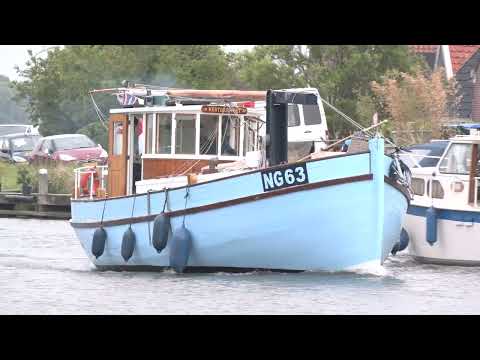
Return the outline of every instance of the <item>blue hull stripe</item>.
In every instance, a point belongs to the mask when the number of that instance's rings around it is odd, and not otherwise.
[[[480,223],[480,212],[466,211],[459,210],[441,209],[436,208],[437,212],[437,219],[448,220],[462,222],[469,222]],[[407,210],[407,214],[417,216],[426,217],[426,211],[429,207],[410,205]]]

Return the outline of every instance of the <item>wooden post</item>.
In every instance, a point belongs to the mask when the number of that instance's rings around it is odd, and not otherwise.
[[[48,193],[48,173],[47,169],[40,169],[39,172],[38,182],[39,190],[39,194],[42,195],[47,195]]]

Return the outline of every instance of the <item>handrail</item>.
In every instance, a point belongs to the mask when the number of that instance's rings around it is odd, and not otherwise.
[[[94,191],[94,175],[100,170],[99,176],[101,181],[100,188],[105,189],[105,177],[108,173],[108,165],[94,165],[92,166],[86,166],[74,169],[75,184],[74,195],[74,199],[78,199],[78,197],[82,197],[80,186],[81,180],[82,175],[88,175],[89,186],[88,187],[89,191],[88,195],[91,200],[95,196]]]

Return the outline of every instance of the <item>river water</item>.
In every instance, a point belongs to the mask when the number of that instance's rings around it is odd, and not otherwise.
[[[68,221],[1,218],[0,223],[0,314],[480,314],[480,267],[469,268],[433,265],[422,265],[411,260],[407,254],[398,255],[388,260],[382,269],[350,273],[286,273],[254,272],[242,274],[217,273],[213,274],[188,274],[178,275],[171,271],[159,272],[101,272],[93,269],[77,240]]]

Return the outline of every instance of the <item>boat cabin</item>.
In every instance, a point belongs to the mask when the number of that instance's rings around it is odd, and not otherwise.
[[[409,166],[412,172],[412,189],[414,193],[414,204],[428,207],[433,206],[441,208],[460,209],[470,208],[479,209],[480,193],[479,189],[480,183],[480,135],[460,135],[447,140],[432,141],[428,144],[417,145],[410,148],[410,152],[402,153],[402,158]]]
[[[75,189],[75,198],[87,195],[91,198],[98,196],[115,197],[185,185],[193,181],[201,181],[223,176],[227,170],[231,176],[233,170],[239,172],[265,165],[266,113],[266,91],[191,90],[153,90],[142,88],[125,88],[121,100],[122,107],[111,109],[108,124],[109,131],[108,166],[97,166],[93,171],[91,167],[76,168]],[[299,91],[317,94],[317,105],[288,104],[288,137],[289,155],[294,160],[326,146],[328,131],[323,107],[317,89],[295,89]],[[80,177],[99,177],[96,184],[91,180],[86,184]],[[98,90],[104,92],[118,89]]]

